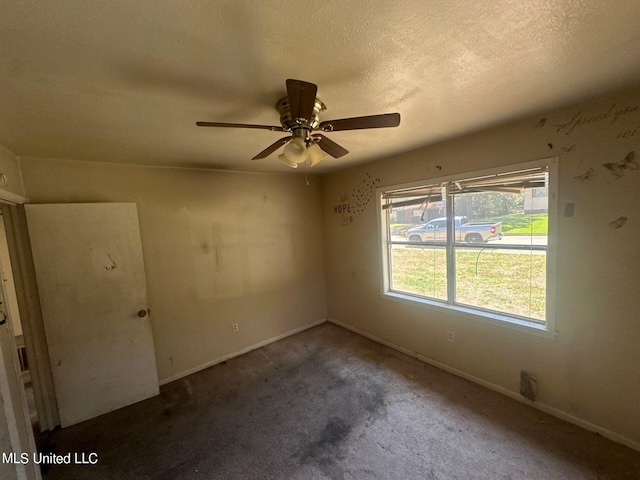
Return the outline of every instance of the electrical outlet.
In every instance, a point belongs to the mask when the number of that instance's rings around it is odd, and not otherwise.
[[[236,333],[239,331],[239,327],[238,323],[233,323],[232,326],[232,330],[235,334]]]
[[[447,334],[447,341],[453,343],[454,341],[454,332],[450,331],[448,331]]]

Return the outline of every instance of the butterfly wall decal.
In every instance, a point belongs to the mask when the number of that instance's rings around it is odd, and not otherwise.
[[[606,163],[602,165],[602,166],[610,171],[615,177],[619,178],[624,175],[626,170],[637,170],[639,167],[638,163],[635,158],[635,154],[634,151],[630,151],[622,161],[617,163]]]

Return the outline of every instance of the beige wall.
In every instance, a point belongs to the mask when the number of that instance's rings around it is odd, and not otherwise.
[[[640,158],[640,89],[632,89],[614,95],[459,138],[383,160],[323,176],[323,211],[328,313],[329,317],[500,388],[518,393],[520,369],[531,371],[538,379],[538,403],[571,418],[596,425],[614,437],[640,448],[640,277],[640,170],[625,168],[617,178],[602,164],[622,162],[631,150]],[[385,186],[548,157],[560,156],[557,282],[557,339],[547,339],[411,305],[397,303],[380,297],[380,267],[375,200],[370,184]],[[352,221],[345,226],[343,216],[334,212],[335,205],[351,203]],[[611,229],[609,223],[622,216],[629,218],[623,228]],[[567,202],[576,204],[573,217],[562,216]],[[446,331],[455,331],[455,343],[446,342]],[[579,177],[592,170],[594,175],[588,180]]]
[[[130,166],[73,161],[21,158],[25,189],[32,203],[79,202],[137,202],[159,376],[161,381],[178,377],[224,357],[275,337],[322,320],[326,317],[321,226],[319,179],[311,176],[307,187],[304,176],[277,174],[252,174]],[[239,333],[232,333],[233,322],[239,323]]]

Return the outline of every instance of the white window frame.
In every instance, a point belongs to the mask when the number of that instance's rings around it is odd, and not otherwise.
[[[413,182],[381,187],[376,189],[379,249],[381,262],[380,272],[381,298],[454,315],[547,338],[555,338],[556,268],[558,206],[558,184],[559,162],[558,156],[532,161],[507,165],[499,167]],[[387,214],[383,208],[383,194],[387,191],[463,180],[467,178],[497,174],[545,166],[548,168],[548,232],[546,262],[546,305],[544,322],[539,322],[508,314],[484,310],[478,307],[454,304],[446,300],[440,300],[390,290],[389,254],[390,250],[387,234]],[[447,265],[447,281],[450,283],[450,276],[455,274]],[[448,242],[447,249],[453,244]]]

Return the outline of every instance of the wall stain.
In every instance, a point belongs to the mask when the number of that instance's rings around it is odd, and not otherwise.
[[[609,227],[612,229],[618,229],[624,226],[628,219],[624,216],[622,216],[609,223]]]
[[[544,116],[543,118],[541,118],[539,122],[534,126],[534,129],[540,128],[544,126],[547,120]]]
[[[109,266],[106,266],[104,267],[106,271],[112,271],[118,268],[117,264],[116,263],[108,253],[107,256],[109,259],[111,263]]]
[[[592,168],[591,168],[582,174],[574,177],[574,179],[579,181],[581,183],[585,184],[594,179],[598,177],[596,171]]]
[[[561,147],[561,151],[564,153],[570,153],[576,150],[576,145],[574,144],[569,147]]]

